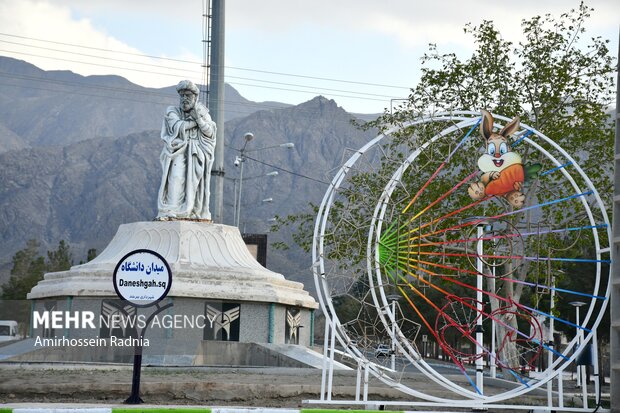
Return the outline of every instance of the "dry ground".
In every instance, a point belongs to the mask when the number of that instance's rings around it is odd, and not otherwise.
[[[249,407],[284,407],[295,408],[302,407],[302,400],[315,400],[320,397],[321,371],[316,369],[282,368],[155,367],[143,366],[141,377],[141,395],[144,401],[151,404],[202,405],[241,405]],[[121,403],[131,394],[132,368],[126,365],[70,365],[11,363],[0,363],[0,403],[34,402],[43,403],[101,403],[112,404]],[[356,376],[355,371],[336,371],[334,375],[334,399],[353,399],[355,394]],[[370,383],[369,399],[374,400],[412,401],[412,398],[373,379]],[[418,374],[412,374],[403,377],[403,382],[424,392],[445,396],[446,391],[434,388],[427,378]],[[522,397],[519,403],[536,404],[546,404],[546,398],[541,393],[537,396]],[[484,391],[491,392],[500,390],[487,384]],[[461,380],[456,375],[453,380]]]

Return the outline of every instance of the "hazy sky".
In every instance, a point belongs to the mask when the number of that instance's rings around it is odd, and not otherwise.
[[[436,43],[441,51],[458,53],[466,57],[473,43],[462,31],[465,24],[493,20],[505,39],[519,41],[521,19],[548,13],[557,16],[580,3],[573,0],[483,0],[466,2],[458,0],[428,1],[310,0],[228,0],[226,4],[226,80],[247,98],[256,101],[274,100],[297,104],[320,94],[333,99],[348,111],[374,113],[390,106],[390,98],[404,98],[419,76],[420,58],[431,42]],[[138,84],[157,87],[172,85],[185,78],[201,82],[203,0],[166,1],[162,0],[0,0],[0,54],[25,60],[45,69],[66,69],[82,74],[119,74]],[[587,26],[589,36],[602,36],[612,40],[612,51],[616,56],[620,18],[620,2],[616,0],[589,0],[587,4],[596,8]]]

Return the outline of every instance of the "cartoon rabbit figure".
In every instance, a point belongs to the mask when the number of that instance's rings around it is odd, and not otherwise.
[[[494,118],[488,111],[482,109],[482,120],[480,124],[480,132],[486,143],[486,152],[478,159],[478,165],[483,174],[479,182],[472,183],[468,188],[468,192],[472,199],[477,200],[493,195],[504,196],[514,208],[520,208],[524,205],[525,196],[522,191],[525,176],[521,156],[512,151],[508,137],[519,128],[520,121],[518,116],[511,121],[498,133],[493,132]]]

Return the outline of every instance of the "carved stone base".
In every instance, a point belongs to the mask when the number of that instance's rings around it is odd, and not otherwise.
[[[193,222],[208,223],[212,223],[211,219],[188,218],[183,218],[169,217],[161,216],[163,217],[156,217],[154,220],[155,222],[160,221],[188,221]]]
[[[91,262],[71,267],[68,271],[45,274],[44,279],[37,284],[28,295],[29,299],[75,296],[102,297],[116,297],[111,275],[116,265],[125,254],[137,249],[148,249],[158,252],[169,262],[172,272],[172,285],[168,297],[201,298],[272,303],[314,309],[318,308],[318,303],[303,288],[303,283],[286,280],[282,274],[273,272],[261,266],[249,252],[237,228],[225,225],[182,220],[168,221],[140,222],[121,225],[117,233],[105,250]]]

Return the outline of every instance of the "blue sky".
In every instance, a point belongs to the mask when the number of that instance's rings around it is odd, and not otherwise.
[[[226,4],[226,80],[248,99],[256,101],[274,100],[297,104],[320,94],[333,99],[351,112],[376,113],[390,106],[390,99],[405,97],[419,77],[421,55],[426,51],[429,42],[437,43],[441,51],[454,52],[464,56],[470,51],[471,39],[463,35],[462,27],[469,22],[477,24],[485,19],[494,21],[508,40],[519,41],[521,19],[547,13],[557,15],[579,5],[578,1],[550,0],[523,0],[519,2],[495,0],[421,2],[408,0],[375,1],[365,0],[288,0],[229,0]],[[26,60],[44,69],[69,69],[81,74],[119,74],[138,84],[160,87],[175,84],[184,77],[200,82],[202,53],[202,0],[186,0],[172,2],[165,0],[0,0],[0,54]],[[612,52],[616,55],[620,18],[620,2],[613,0],[591,0],[586,3],[596,9],[588,23],[589,35],[600,35],[612,40]],[[149,58],[139,54],[187,61],[191,63]],[[114,50],[123,53],[107,53],[93,48]],[[78,49],[67,44],[85,46]]]

